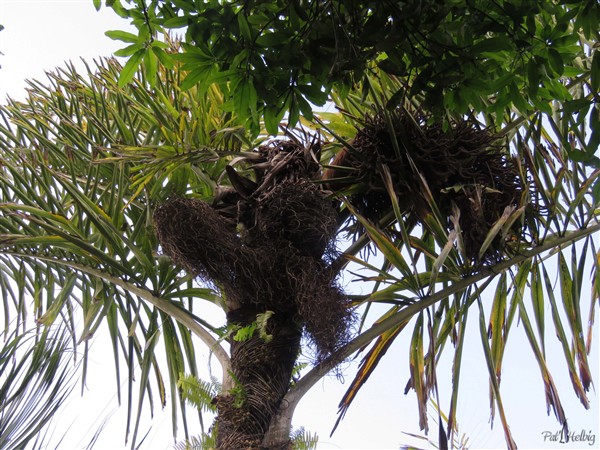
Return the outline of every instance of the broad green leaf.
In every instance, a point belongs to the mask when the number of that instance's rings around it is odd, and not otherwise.
[[[152,51],[156,56],[161,64],[165,67],[169,69],[173,69],[175,64],[172,55],[168,54],[165,50],[157,46],[152,46]]]
[[[299,110],[302,115],[304,119],[311,121],[313,120],[313,114],[312,107],[302,94],[296,93],[295,100],[299,107]]]
[[[600,177],[595,180],[591,190],[593,199],[595,204],[596,204],[600,203]]]
[[[592,92],[596,92],[600,91],[600,51],[597,49],[595,49],[592,59],[591,68],[590,81]]]
[[[122,88],[123,87],[131,82],[146,53],[146,49],[141,49],[134,53],[129,59],[123,68],[119,77],[118,86]]]
[[[173,4],[184,11],[190,13],[195,13],[197,12],[197,8],[194,1],[192,0],[172,0]]]
[[[527,66],[528,93],[530,97],[535,97],[537,94],[540,82],[539,64],[533,57],[528,61]]]
[[[548,49],[549,64],[552,69],[558,76],[562,76],[564,72],[564,65],[563,60],[559,52],[553,48]]]
[[[262,25],[267,24],[270,20],[270,18],[266,15],[262,13],[257,13],[255,14],[249,15],[247,18],[248,23],[254,25]]]
[[[237,15],[237,19],[239,28],[242,36],[248,41],[251,42],[253,39],[252,33],[247,19],[243,10],[241,10]]]
[[[189,25],[189,18],[184,16],[179,16],[177,17],[173,17],[165,21],[163,24],[164,27],[170,29],[175,29],[185,27]]]
[[[202,66],[193,70],[187,74],[184,80],[181,84],[181,89],[185,91],[190,89],[200,83],[207,83],[210,76],[211,76],[213,69],[209,66]]]
[[[146,44],[142,43],[135,43],[114,52],[114,56],[121,57],[129,57],[136,53],[137,52],[144,49]]]
[[[297,86],[297,87],[300,92],[312,103],[318,106],[324,105],[327,100],[327,93],[322,91],[319,87],[305,84],[301,84]]]
[[[488,38],[479,42],[473,46],[471,50],[473,53],[477,53],[492,52],[497,53],[503,51],[508,51],[512,50],[513,46],[508,38],[504,36],[498,36],[494,37]]]
[[[255,41],[257,45],[262,47],[277,46],[284,44],[291,36],[292,33],[291,30],[282,30],[280,31],[264,33],[257,37]]]
[[[120,30],[113,30],[109,31],[106,31],[105,34],[108,37],[114,40],[118,40],[131,43],[137,43],[141,40],[138,35],[128,32]]]
[[[568,152],[569,159],[578,162],[582,162],[595,168],[600,168],[600,158],[596,157],[592,153],[575,150]]]
[[[158,59],[154,51],[145,51],[143,60],[144,64],[144,74],[146,75],[146,79],[150,87],[155,87],[157,81],[158,71]]]
[[[283,118],[285,110],[283,105],[278,106],[270,105],[266,105],[264,109],[264,121],[265,127],[268,133],[273,136],[277,135],[279,131],[279,126]]]

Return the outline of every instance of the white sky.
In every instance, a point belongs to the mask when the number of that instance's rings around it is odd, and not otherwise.
[[[44,80],[44,71],[62,65],[65,60],[79,61],[81,56],[90,61],[94,58],[108,55],[120,46],[103,35],[106,30],[125,28],[127,24],[106,8],[97,14],[91,0],[69,1],[54,1],[0,0],[0,23],[6,27],[0,34],[0,94],[0,100],[3,104],[7,95],[19,100],[24,98],[25,78]],[[345,364],[344,385],[332,376],[324,379],[303,399],[295,415],[294,425],[318,433],[320,437],[319,449],[392,449],[407,441],[402,432],[419,433],[415,396],[403,394],[408,375],[408,351],[409,333],[405,333],[390,349],[370,381],[363,388],[333,437],[328,435],[336,419],[337,405],[355,372],[357,364]],[[591,411],[585,411],[573,393],[559,345],[552,335],[552,325],[548,324],[548,359],[565,408],[571,430],[591,432],[597,437],[594,447],[584,444],[553,444],[541,438],[544,431],[556,431],[560,428],[553,416],[547,418],[543,388],[538,369],[521,327],[512,329],[505,360],[501,387],[512,433],[520,448],[600,448],[597,393],[590,392]],[[124,449],[125,407],[116,410],[116,394],[111,350],[105,346],[100,335],[94,341],[86,393],[82,400],[76,393],[58,422],[64,426],[70,425],[67,436],[59,448],[67,450],[85,448],[100,423],[108,418],[108,424],[95,449]],[[470,437],[471,448],[505,448],[500,419],[496,418],[493,431],[489,426],[488,379],[474,310],[471,317],[462,373],[462,386],[459,395],[459,429]],[[150,427],[150,433],[140,449],[172,449],[170,411],[167,407],[164,412],[155,411],[154,421],[150,422],[146,413],[140,432],[142,436]],[[451,352],[447,352],[446,359],[440,362],[438,375],[443,408],[449,408]],[[598,382],[598,329],[596,325],[591,363],[595,382]],[[586,303],[582,307],[586,318],[589,308]],[[491,293],[483,302],[491,303]],[[361,289],[356,283],[352,283],[352,289]],[[435,437],[434,423],[429,423],[432,429]]]

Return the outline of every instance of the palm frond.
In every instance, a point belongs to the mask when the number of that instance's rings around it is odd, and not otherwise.
[[[70,343],[69,336],[65,328],[56,327],[52,331],[47,329],[39,334],[34,330],[23,333],[15,331],[5,337],[0,353],[0,438],[0,447],[7,450],[33,448],[43,448],[45,432],[56,417],[56,413],[64,403],[75,386],[75,369],[69,354]]]
[[[454,350],[453,379],[448,425],[450,430],[455,426],[465,332],[469,308],[477,303],[479,307],[481,340],[489,371],[492,418],[498,413],[504,426],[508,447],[515,446],[503,408],[500,382],[508,337],[517,322],[523,323],[528,341],[539,367],[549,412],[553,411],[561,426],[566,426],[565,412],[546,361],[546,335],[552,327],[560,340],[573,389],[584,407],[588,407],[587,393],[592,377],[588,360],[589,341],[593,322],[598,298],[598,262],[593,237],[600,227],[598,184],[600,173],[590,145],[594,143],[590,126],[597,112],[590,110],[595,95],[579,77],[577,82],[568,86],[574,102],[558,100],[530,116],[509,109],[477,119],[482,129],[491,127],[502,138],[503,153],[514,163],[514,172],[523,188],[515,206],[504,210],[486,232],[477,249],[479,258],[485,255],[492,243],[503,242],[503,254],[480,265],[469,263],[469,251],[465,251],[464,232],[469,223],[460,220],[461,211],[455,207],[447,216],[436,202],[440,197],[424,179],[421,189],[427,193],[429,214],[423,215],[415,227],[413,218],[402,208],[403,197],[413,193],[399,191],[393,180],[393,169],[378,160],[381,182],[371,179],[371,186],[377,185],[389,195],[388,212],[396,219],[382,224],[361,214],[353,204],[354,184],[361,181],[354,172],[347,172],[342,185],[348,186],[348,208],[364,231],[364,236],[385,262],[376,265],[390,269],[382,271],[369,262],[369,254],[359,258],[360,247],[350,246],[345,257],[364,270],[358,279],[376,282],[380,287],[370,295],[360,296],[360,303],[369,305],[400,300],[392,313],[368,307],[365,314],[380,313],[372,328],[364,332],[350,347],[357,351],[376,339],[363,363],[379,361],[387,351],[381,340],[427,310],[432,318],[429,339],[425,339],[422,319],[414,320],[409,388],[416,390],[422,428],[428,429],[423,414],[433,386],[428,380],[435,380],[436,362],[449,342]],[[324,116],[319,125],[339,139],[347,152],[350,145],[356,150],[356,138],[370,118],[386,105],[384,85],[393,85],[396,92],[403,88],[393,77],[378,73],[364,90],[333,98],[344,114]],[[369,373],[362,365],[340,405],[340,420]],[[384,129],[399,141],[389,143],[397,154],[410,146],[393,120],[388,122]],[[582,309],[586,267],[592,267],[592,288],[589,318],[585,318]],[[408,112],[419,107],[418,98],[398,107]],[[581,56],[588,68],[593,56],[592,52]],[[556,297],[557,288],[551,281],[555,275],[563,301]],[[489,306],[483,301],[484,293],[494,299]],[[575,106],[580,114],[570,114]],[[463,188],[448,185],[447,190]]]
[[[318,437],[316,434],[306,430],[302,427],[297,429],[293,429],[291,434],[292,448],[295,450],[316,450],[318,442]]]
[[[160,254],[152,223],[152,209],[168,197],[188,193],[204,198],[210,198],[230,156],[248,142],[230,114],[221,111],[222,96],[216,88],[201,94],[194,88],[184,92],[178,88],[179,68],[160,67],[155,89],[148,93],[140,80],[124,88],[117,86],[121,66],[110,58],[87,66],[87,74],[79,74],[71,64],[48,75],[47,85],[29,81],[29,96],[25,102],[11,101],[0,109],[0,288],[6,334],[32,317],[47,326],[65,324],[75,342],[83,343],[103,325],[108,328],[114,354],[117,392],[121,402],[121,377],[127,377],[128,429],[135,443],[141,409],[154,406],[152,391],[158,392],[158,405],[167,402],[166,389],[170,388],[173,411],[181,411],[185,427],[186,409],[176,386],[181,372],[199,375],[194,342],[198,337],[209,345],[221,363],[228,365],[228,357],[218,342],[218,331],[194,312],[204,301],[221,305],[220,296],[210,287],[198,286],[165,256]],[[140,384],[137,404],[133,399],[135,366],[140,365]],[[157,359],[154,351],[160,344],[170,356],[165,364]],[[88,349],[85,345],[82,381],[85,385]],[[27,312],[32,299],[34,308]]]

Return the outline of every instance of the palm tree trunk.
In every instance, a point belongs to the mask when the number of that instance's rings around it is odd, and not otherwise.
[[[277,450],[290,449],[289,429],[278,442],[270,442],[267,446],[263,445],[263,439],[270,426],[272,420],[279,410],[283,398],[289,389],[293,371],[300,347],[301,329],[290,316],[272,317],[269,321],[268,333],[271,337],[268,341],[258,335],[242,342],[231,341],[231,362],[234,387],[229,392],[225,392],[217,398],[218,415],[216,420],[217,432],[217,448],[221,450],[246,449]]]

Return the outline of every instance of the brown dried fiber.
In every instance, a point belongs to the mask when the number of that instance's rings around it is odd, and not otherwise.
[[[252,209],[252,214],[246,214],[244,218],[252,217],[252,221],[232,223],[230,212],[227,216],[219,214],[219,205],[212,206],[201,200],[175,198],[160,206],[155,212],[154,219],[158,237],[164,252],[189,272],[222,289],[232,309],[229,313],[235,322],[246,325],[256,318],[256,314],[270,310],[280,315],[291,316],[304,328],[320,359],[325,358],[349,340],[350,329],[354,319],[347,298],[335,283],[335,274],[328,269],[327,262],[335,252],[334,243],[337,225],[337,213],[332,202],[307,176],[315,176],[311,153],[295,143],[279,144],[261,148],[256,184],[259,188],[253,198],[239,195],[232,205],[240,210]],[[243,185],[251,185],[243,180]]]
[[[515,162],[498,142],[498,137],[467,122],[456,122],[446,131],[438,124],[427,124],[427,117],[420,115],[413,116],[402,110],[391,113],[391,125],[380,115],[368,118],[365,125],[351,142],[351,150],[345,149],[332,164],[338,167],[327,170],[324,178],[330,180],[331,190],[346,189],[352,179],[353,192],[351,202],[361,214],[372,220],[378,220],[391,210],[391,202],[383,180],[383,166],[387,167],[392,177],[393,187],[403,213],[421,223],[431,211],[427,191],[429,191],[439,211],[446,219],[447,228],[453,228],[451,217],[455,205],[460,211],[459,223],[468,258],[477,261],[479,250],[492,226],[502,215],[506,207],[521,207],[528,191]],[[496,259],[506,245],[498,236],[484,256],[483,261]],[[517,220],[513,226],[513,232],[519,236],[522,232],[523,224]]]

